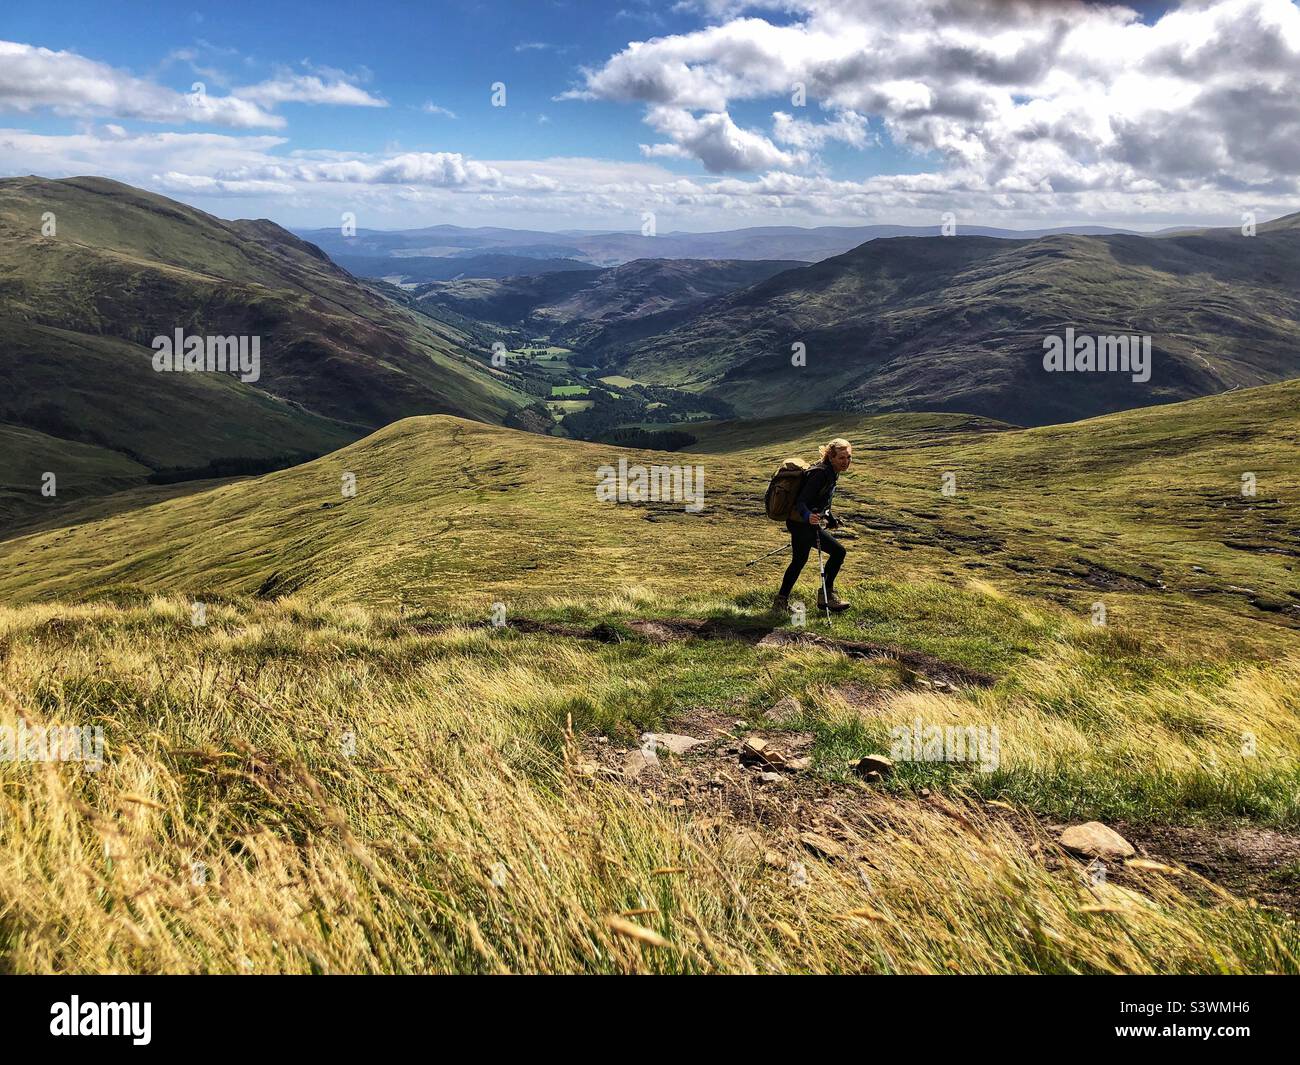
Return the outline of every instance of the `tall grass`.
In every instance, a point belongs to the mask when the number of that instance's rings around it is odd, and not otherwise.
[[[825,860],[800,844],[797,825],[766,828],[702,810],[678,811],[627,786],[579,773],[579,739],[568,731],[565,704],[613,707],[637,666],[634,650],[468,628],[421,634],[394,613],[300,602],[212,604],[205,627],[191,627],[188,602],[160,598],[143,604],[0,609],[0,723],[102,725],[109,749],[99,772],[72,763],[0,762],[0,965],[10,972],[1300,972],[1300,936],[1293,921],[1216,891],[1187,872],[1132,871],[1131,887],[1088,885],[1072,864],[1044,861],[1052,847],[1026,818],[1017,832],[973,802],[849,792],[856,800],[827,810],[822,828],[846,846],[844,856]],[[1225,728],[1250,719],[1266,738],[1280,735],[1267,700],[1284,697],[1246,676]],[[1061,721],[1045,718],[1038,733],[1024,736],[1025,757],[1074,743]],[[1169,702],[1148,691],[1142,719],[1167,717]],[[749,652],[753,669],[778,670],[781,652]]]

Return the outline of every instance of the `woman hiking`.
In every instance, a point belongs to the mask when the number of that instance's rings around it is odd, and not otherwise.
[[[830,510],[839,474],[848,469],[852,460],[852,445],[844,438],[837,438],[820,448],[821,461],[810,468],[786,525],[792,537],[792,560],[785,573],[780,590],[773,603],[773,610],[788,610],[790,595],[811,551],[820,544],[820,550],[825,556],[825,587],[818,590],[817,607],[838,612],[848,609],[850,604],[835,595],[833,585],[846,554],[845,548],[826,530],[836,528],[840,524]]]

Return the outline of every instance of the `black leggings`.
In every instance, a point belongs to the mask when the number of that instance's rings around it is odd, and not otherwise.
[[[789,596],[811,552],[816,546],[819,527],[803,522],[790,522],[786,524],[792,536],[792,561],[785,572],[780,591],[781,596]],[[820,528],[820,546],[825,559],[825,578],[826,588],[829,593],[846,554],[845,548],[826,529]]]

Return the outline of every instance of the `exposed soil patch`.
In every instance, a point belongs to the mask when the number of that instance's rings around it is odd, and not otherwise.
[[[1244,898],[1253,898],[1262,903],[1300,915],[1300,837],[1257,826],[1226,826],[1214,827],[1116,824],[1116,828],[1139,849],[1162,855]]]

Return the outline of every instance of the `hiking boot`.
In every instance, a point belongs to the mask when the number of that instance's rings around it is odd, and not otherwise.
[[[828,608],[832,611],[837,612],[841,612],[850,608],[850,604],[846,601],[842,599],[833,591],[829,592],[829,597],[825,596],[819,590],[817,600],[817,606],[819,610]]]
[[[788,596],[779,594],[774,597],[771,607],[771,612],[789,612],[789,600]]]

